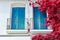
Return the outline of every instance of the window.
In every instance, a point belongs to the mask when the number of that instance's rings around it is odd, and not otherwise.
[[[45,13],[40,11],[36,5],[33,9],[32,7],[33,11],[32,14],[33,12],[33,29],[31,29],[31,33],[34,34],[40,33],[43,34],[49,33],[53,30],[49,30],[47,26],[43,26],[46,24],[45,18],[46,20],[47,14]]]
[[[11,9],[11,14],[10,23],[7,24],[11,26],[9,26],[7,27],[8,31],[7,29],[8,33],[12,33],[16,34],[17,33],[22,33],[20,34],[24,33],[23,34],[28,32],[27,27],[27,22],[26,24],[27,20],[26,15],[26,9],[27,11],[26,6],[24,3],[13,3]],[[9,20],[8,21],[9,23]]]
[[[11,8],[12,12],[12,14],[10,20],[7,21],[10,22],[6,24],[8,24],[7,30],[8,28],[8,33],[14,33],[14,34],[18,33],[16,34],[20,33],[18,34],[22,33],[20,34],[24,33],[22,34],[26,33],[24,34],[28,33],[28,31],[27,29],[30,28],[30,32],[29,33],[33,34],[40,33],[47,33],[48,31],[48,33],[52,31],[53,30],[48,30],[48,27],[44,26],[45,23],[46,25],[45,18],[47,17],[46,13],[44,13],[38,10],[38,7],[36,7],[32,8],[32,6],[30,9],[30,5],[29,7],[27,3],[26,7],[24,3],[13,3]],[[30,18],[34,18],[32,20],[32,22]],[[29,19],[26,19],[27,18]],[[28,22],[29,22],[29,23],[28,24]],[[10,26],[9,27],[9,25],[10,25]],[[30,25],[30,26],[29,27],[29,25]]]
[[[24,29],[25,29],[25,7],[13,7],[12,10],[12,14],[11,25],[11,29],[19,30]]]
[[[38,29],[42,30],[41,29],[43,30],[48,28],[47,27],[43,25],[47,23],[46,22],[45,20],[47,16],[46,13],[44,13],[39,10],[38,11],[38,7],[34,7],[33,10],[33,17],[34,25],[34,29],[40,30]]]

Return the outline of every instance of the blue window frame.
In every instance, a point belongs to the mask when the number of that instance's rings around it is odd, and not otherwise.
[[[40,11],[39,11],[38,7],[34,7],[33,9],[33,13],[34,25],[34,29],[42,29],[40,30],[44,29],[42,30],[47,29],[47,27],[43,25],[46,23],[45,18],[47,17],[46,13],[44,13]]]
[[[11,25],[11,29],[18,29],[16,30],[21,29],[25,29],[25,7],[12,7],[12,14]]]

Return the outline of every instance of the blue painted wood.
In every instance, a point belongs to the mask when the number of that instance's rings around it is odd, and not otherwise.
[[[25,8],[21,7],[23,8],[19,8],[19,12],[18,17],[19,17],[18,26],[19,26],[18,29],[25,29]]]
[[[23,7],[13,7],[12,10],[12,14],[11,25],[11,29],[18,29],[16,30],[21,29],[25,29],[25,8]]]
[[[34,25],[34,29],[42,29],[40,30],[44,29],[42,30],[47,29],[47,27],[43,25],[46,23],[45,18],[47,17],[46,13],[44,13],[40,11],[39,11],[38,7],[34,7],[33,9],[33,13]]]

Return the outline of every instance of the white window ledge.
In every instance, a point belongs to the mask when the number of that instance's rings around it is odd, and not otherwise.
[[[54,30],[30,30],[29,34],[28,31],[29,30],[7,30],[8,35],[9,34],[11,34],[15,35],[13,34],[18,35],[16,34],[21,35],[36,35],[40,33],[40,34],[44,35],[53,31]]]
[[[10,34],[27,34],[29,32],[26,30],[7,30],[7,33]]]
[[[39,33],[44,35],[53,31],[54,30],[31,30],[31,34],[34,35],[39,34]]]

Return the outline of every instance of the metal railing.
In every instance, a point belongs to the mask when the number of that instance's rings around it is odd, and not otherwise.
[[[33,27],[34,23],[33,25],[34,19],[33,18],[27,19],[29,18],[25,18],[25,22],[26,20],[25,24],[27,27],[27,29],[33,29]],[[7,30],[11,30],[11,18],[8,18],[7,21]],[[40,19],[38,19],[39,24],[38,22],[39,25],[37,26],[40,26]],[[52,29],[50,28],[48,27],[48,29]],[[18,22],[18,21],[17,20],[17,22]],[[40,29],[39,28],[39,30],[40,30]]]
[[[11,30],[11,26],[12,20],[11,18],[8,18],[7,21],[7,30]],[[29,24],[28,20],[29,22],[28,18],[25,18],[24,20],[24,24],[25,26],[29,26]],[[16,23],[16,28],[18,25],[18,20],[15,21],[14,19],[13,21],[17,22]],[[21,20],[23,20],[22,18]],[[20,25],[22,25],[21,23]],[[19,20],[20,20],[20,19],[19,18]]]

